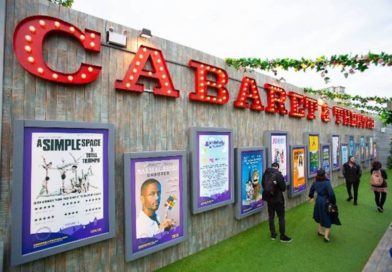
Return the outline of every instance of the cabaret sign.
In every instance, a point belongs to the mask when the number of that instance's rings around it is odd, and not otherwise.
[[[101,48],[101,33],[93,30],[85,29],[84,32],[72,24],[53,17],[37,15],[25,18],[17,26],[14,33],[14,50],[17,58],[22,67],[35,76],[48,81],[69,85],[85,85],[93,82],[99,77],[102,67],[83,62],[77,71],[72,73],[64,73],[53,69],[48,66],[43,56],[43,43],[49,33],[55,33],[72,37],[81,44],[85,51],[98,54]],[[335,106],[330,108],[327,103],[320,104],[316,99],[266,83],[263,88],[266,92],[267,101],[262,101],[256,80],[250,77],[243,76],[237,97],[233,103],[234,108],[247,109],[259,112],[263,111],[272,114],[288,115],[293,118],[306,118],[310,120],[316,119],[316,113],[320,108],[320,117],[323,122],[327,123],[331,121],[331,112],[335,119],[335,124],[353,127],[370,129],[374,128],[374,119],[347,109]],[[140,82],[141,77],[156,82],[153,90],[154,95],[175,98],[180,98],[180,91],[175,88],[163,54],[161,50],[142,45],[138,49],[123,78],[117,80],[114,84],[116,90],[134,93],[142,93],[145,89],[144,84]],[[194,90],[189,93],[189,100],[196,102],[223,105],[229,103],[230,93],[227,87],[229,77],[225,69],[191,59],[187,65],[194,70],[195,84]],[[288,100],[289,108],[285,107]]]

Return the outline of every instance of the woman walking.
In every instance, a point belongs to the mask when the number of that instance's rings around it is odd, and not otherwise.
[[[315,181],[312,185],[309,194],[309,198],[312,199],[314,198],[314,193],[317,192],[317,196],[313,214],[313,218],[318,224],[318,235],[324,237],[324,242],[330,242],[330,233],[332,224],[341,225],[340,221],[337,215],[331,217],[327,212],[327,203],[331,203],[336,204],[336,200],[335,195],[330,182],[326,177],[324,169],[319,169],[316,176]]]
[[[388,188],[387,187],[387,175],[386,170],[382,169],[382,165],[379,161],[375,161],[372,163],[372,167],[370,171],[371,175],[371,190],[374,192],[375,200],[376,205],[379,212],[383,212],[384,210],[383,206],[386,200],[387,192]]]

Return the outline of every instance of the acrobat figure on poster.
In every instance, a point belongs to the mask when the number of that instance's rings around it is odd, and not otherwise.
[[[252,178],[253,195],[253,199],[256,200],[260,198],[261,198],[261,185],[259,179],[259,172],[256,168],[254,171],[253,169]]]
[[[165,203],[166,209],[163,220],[161,220],[157,213],[160,205],[161,195],[161,185],[159,181],[155,179],[151,178],[143,182],[142,187],[141,185],[140,200],[142,205],[142,209],[139,213],[138,217],[136,220],[136,239],[145,238],[151,238],[160,233],[165,231],[169,231],[172,227],[173,229],[175,223],[173,219],[169,219],[168,215],[168,211],[172,209],[176,202],[174,196],[169,196]]]
[[[38,197],[44,195],[48,195],[49,193],[48,183],[50,179],[49,174],[49,169],[53,169],[52,166],[52,162],[47,163],[45,157],[43,157],[43,164],[42,166],[45,170],[45,177],[42,183],[42,187]]]

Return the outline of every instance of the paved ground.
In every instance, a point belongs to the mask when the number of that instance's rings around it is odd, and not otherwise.
[[[368,261],[363,270],[363,272],[392,272],[392,257],[389,252],[390,248],[392,248],[392,223],[386,231],[384,235],[380,241],[378,245],[370,257]]]

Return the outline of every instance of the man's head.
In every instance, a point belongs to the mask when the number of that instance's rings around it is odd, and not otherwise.
[[[275,162],[273,163],[272,163],[271,167],[277,169],[279,169],[279,163]]]
[[[350,156],[349,160],[351,163],[355,163],[356,159],[355,161],[355,156]]]
[[[141,195],[140,197],[143,211],[149,216],[152,216],[158,209],[160,204],[161,192],[161,186],[158,180],[154,179],[148,179],[142,184],[141,189]]]

